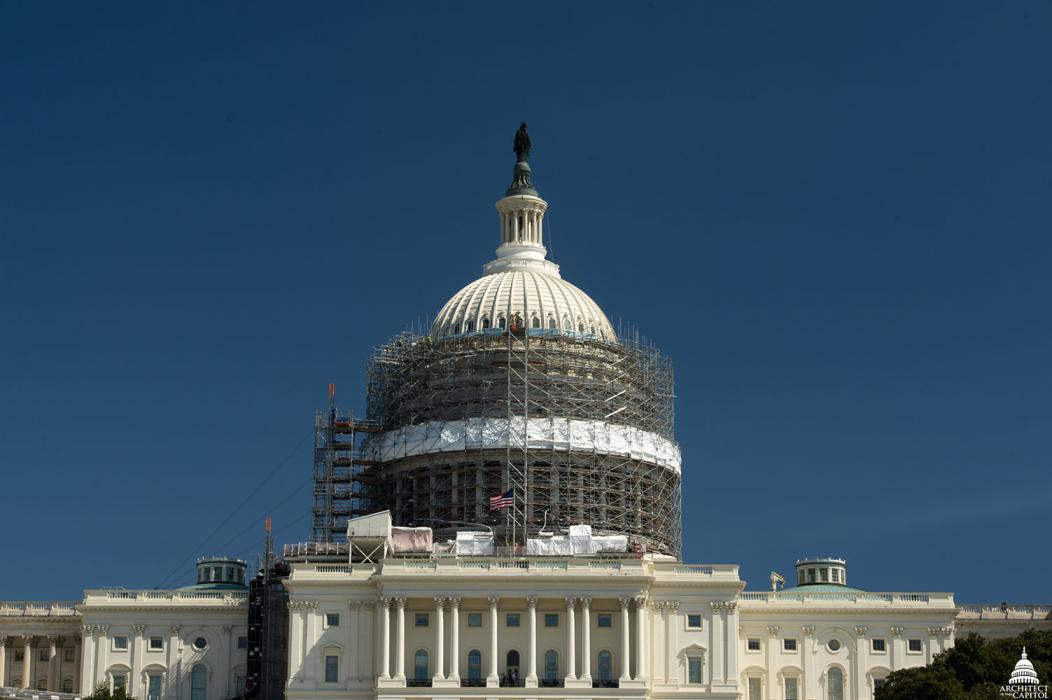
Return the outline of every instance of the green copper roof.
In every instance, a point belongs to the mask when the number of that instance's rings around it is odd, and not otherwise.
[[[779,594],[787,594],[796,595],[814,593],[867,593],[862,589],[860,589],[838,584],[806,584],[804,585],[783,589],[777,592]]]
[[[202,583],[183,587],[178,590],[202,591],[217,590],[247,590],[247,587],[243,585],[228,583]]]

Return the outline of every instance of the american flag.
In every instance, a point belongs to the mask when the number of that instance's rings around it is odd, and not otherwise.
[[[500,510],[501,509],[512,506],[514,502],[514,489],[509,489],[508,491],[502,494],[489,497],[489,507],[490,511]]]

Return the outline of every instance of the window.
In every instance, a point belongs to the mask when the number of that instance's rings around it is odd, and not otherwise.
[[[118,635],[113,637],[113,646],[114,650],[127,650],[128,646],[128,637],[123,635]],[[47,650],[42,650],[41,660],[47,660]]]
[[[158,674],[152,674],[148,676],[147,687],[147,700],[160,700],[161,692],[161,676]]]
[[[605,650],[599,651],[598,660],[598,680],[603,681],[608,681],[612,680],[612,657],[610,652]]]
[[[507,651],[506,660],[506,670],[509,674],[514,673],[517,677],[520,664],[520,656],[518,651],[514,650]]]
[[[886,643],[885,639],[881,638],[875,638],[871,640],[871,647],[873,652],[878,653],[882,653],[886,652]]]
[[[74,662],[74,650],[70,648],[66,648],[64,651],[64,661],[69,662]]]
[[[481,652],[476,649],[471,649],[468,654],[468,680],[481,680]]]
[[[794,677],[788,677],[784,679],[785,695],[785,700],[799,700],[798,685],[798,679]]]
[[[922,642],[920,639],[908,639],[908,653],[920,653],[923,651]]]
[[[340,624],[340,615],[337,613],[326,613],[325,618],[325,627],[338,627]]]
[[[821,582],[828,582],[828,568],[823,567],[819,569],[820,577]]]
[[[49,648],[41,648],[38,652],[38,659],[41,661],[49,661]],[[124,646],[123,648],[127,649],[127,639],[128,638],[124,637]]]
[[[482,627],[482,613],[474,612],[472,613],[468,613],[468,627]]]
[[[16,650],[15,655],[15,660],[18,661],[23,661],[24,656],[24,652],[21,650]],[[19,686],[14,686],[17,687],[21,687]]]
[[[873,680],[874,690],[878,689],[884,686],[887,680],[886,678],[874,678]]]
[[[689,656],[687,660],[688,662],[688,684],[702,684],[702,658],[699,656]]]
[[[835,652],[839,651],[841,647],[841,643],[839,639],[833,638],[828,641],[827,646],[830,652]]]
[[[47,678],[42,678],[37,681],[36,689],[40,691],[47,691]]]
[[[190,700],[207,700],[207,668],[202,664],[197,664],[193,666],[191,674],[191,685]]]
[[[797,651],[797,639],[793,638],[785,638],[783,641],[783,650],[789,652],[793,652]]]
[[[520,613],[506,613],[506,627],[520,627]]]
[[[119,689],[127,689],[127,675],[120,673],[114,673],[112,677],[112,683],[113,691],[117,691]],[[46,680],[45,683],[46,686]]]
[[[158,636],[154,636],[149,638],[149,650],[163,650],[163,638]]]
[[[558,627],[559,617],[558,613],[545,613],[544,618],[544,623],[545,627]]]
[[[686,617],[686,624],[688,629],[693,629],[698,630],[702,629],[702,615],[699,613],[689,613]]]
[[[548,328],[554,330],[558,330],[558,324],[557,320],[553,317],[549,317],[548,322]]]
[[[472,319],[467,322],[466,327],[466,332],[474,332],[475,330],[475,323],[474,319]]]
[[[541,322],[538,316],[533,316],[531,320],[531,327],[536,329],[541,328]]]
[[[807,571],[807,583],[815,583],[815,569],[809,568]]]
[[[418,681],[423,681],[429,679],[429,660],[427,651],[421,649],[416,652],[414,656],[414,679]]]
[[[572,323],[569,318],[565,317],[564,318],[564,330],[567,331],[572,331]]]
[[[490,328],[490,321],[488,317],[484,317],[481,322],[481,330],[485,330]]]
[[[506,328],[506,320],[504,316],[499,316],[498,319],[498,326],[501,330]]]
[[[760,651],[761,647],[760,638],[747,638],[747,651]]]
[[[199,651],[204,650],[207,646],[207,640],[202,637],[198,637],[194,639],[192,644],[193,648]]]
[[[417,612],[415,615],[415,627],[429,627],[429,613],[425,613]]]
[[[828,683],[827,694],[828,700],[844,700],[844,680],[843,673],[838,667],[831,667],[828,672]]]
[[[762,700],[762,679],[758,677],[748,677],[748,700]]]
[[[461,330],[461,326],[460,323],[456,323],[453,327],[453,333],[456,334],[460,334]]]
[[[62,683],[62,692],[67,693],[73,693],[73,678],[65,678]],[[158,700],[153,698],[152,698],[149,700]]]
[[[247,636],[238,636],[237,641],[237,649],[248,649],[248,640]]]
[[[549,650],[545,652],[544,661],[544,676],[545,680],[556,680],[558,677],[558,653],[554,650]]]
[[[612,615],[609,613],[599,613],[597,616],[597,627],[602,628],[612,628]]]
[[[338,683],[339,659],[338,655],[325,655],[325,683]]]

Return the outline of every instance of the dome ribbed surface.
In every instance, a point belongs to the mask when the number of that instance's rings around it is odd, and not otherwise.
[[[556,332],[611,341],[617,339],[614,329],[601,309],[585,292],[559,277],[544,271],[524,269],[502,271],[487,275],[469,284],[452,297],[439,312],[431,329],[431,335],[439,337],[452,336],[500,327],[500,318],[511,319],[518,315],[528,328],[541,328]]]

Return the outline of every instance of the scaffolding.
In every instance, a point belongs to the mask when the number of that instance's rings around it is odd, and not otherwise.
[[[375,350],[368,367],[368,421],[383,430],[367,435],[359,449],[365,464],[361,500],[370,511],[390,509],[397,524],[434,527],[437,538],[454,536],[455,530],[475,525],[491,527],[505,546],[520,546],[543,528],[564,528],[574,524],[590,524],[598,534],[625,534],[636,549],[679,555],[681,547],[679,450],[674,440],[674,399],[672,363],[652,346],[625,340],[601,340],[592,336],[524,326],[516,318],[507,327],[442,339],[405,332]],[[514,507],[490,514],[488,498],[513,489]]]
[[[312,523],[312,539],[316,542],[346,542],[347,519],[371,512],[365,495],[367,482],[372,476],[371,468],[379,464],[362,458],[362,436],[380,431],[380,425],[374,421],[356,419],[353,415],[341,415],[334,403],[334,387],[330,385],[330,410],[317,412],[315,418]]]

